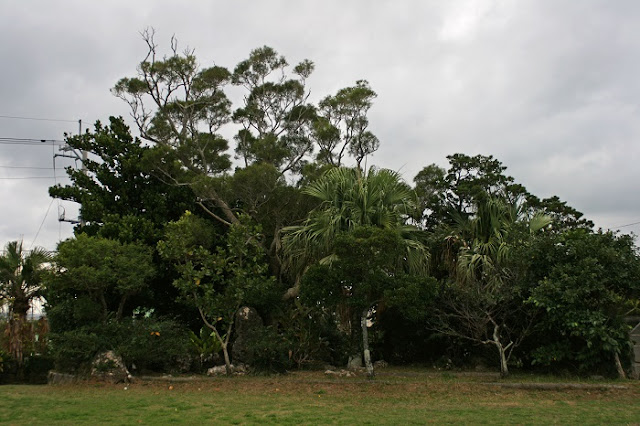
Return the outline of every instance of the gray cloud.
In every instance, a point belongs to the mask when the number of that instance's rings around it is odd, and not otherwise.
[[[308,57],[316,62],[316,71],[309,82],[315,101],[364,77],[380,95],[371,111],[371,127],[383,143],[369,163],[401,170],[408,181],[427,163],[446,164],[445,156],[455,152],[491,154],[508,166],[508,172],[539,196],[558,195],[605,227],[640,221],[640,198],[634,196],[638,172],[640,125],[638,121],[640,28],[640,3],[633,1],[559,0],[501,1],[327,1],[215,2],[150,0],[91,3],[76,1],[5,2],[0,19],[2,74],[0,81],[0,114],[83,120],[85,125],[112,115],[128,115],[126,107],[109,93],[109,88],[122,76],[131,75],[146,51],[138,32],[148,26],[157,28],[158,42],[165,48],[172,33],[177,35],[183,47],[193,46],[203,65],[217,64],[231,67],[256,47],[270,44],[294,63]],[[54,182],[39,180],[0,180],[0,195],[5,202],[0,218],[0,243],[21,236],[33,238],[50,202],[45,189]],[[0,136],[60,138],[65,131],[76,132],[77,124],[0,119]],[[22,148],[0,144],[0,165],[48,165],[52,163],[50,147]],[[53,249],[58,238],[70,235],[70,225],[56,223],[57,207],[55,202],[37,242]],[[0,168],[0,176],[25,176],[44,171]]]

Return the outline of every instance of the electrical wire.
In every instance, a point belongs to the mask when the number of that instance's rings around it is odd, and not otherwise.
[[[636,222],[635,222],[619,226],[614,227],[611,229],[617,229],[631,226],[640,224],[640,221]]]
[[[0,115],[0,118],[7,119],[29,120],[36,121],[40,121],[61,122],[76,123],[79,121],[77,120],[66,120],[62,119],[42,118],[30,117],[18,116]]]
[[[55,169],[51,167],[47,167],[27,166],[16,166],[4,165],[0,165],[0,168],[19,169],[28,169],[47,170],[55,170]]]
[[[24,177],[0,177],[0,180],[20,180],[39,179],[45,179],[60,178],[64,178],[67,176],[26,176]]]
[[[0,144],[5,145],[29,145],[48,146],[47,142],[51,142],[51,144],[56,145],[61,145],[65,142],[57,139],[45,139],[23,138],[12,138],[0,137]]]
[[[46,211],[45,215],[31,244],[29,248],[30,251],[32,247],[33,247],[45,222],[52,205],[55,200],[53,197]]]

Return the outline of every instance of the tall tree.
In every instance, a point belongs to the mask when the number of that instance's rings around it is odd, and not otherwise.
[[[173,283],[187,301],[196,307],[204,324],[213,332],[223,351],[227,375],[232,373],[229,352],[229,343],[233,328],[236,313],[243,303],[255,301],[257,297],[264,295],[273,284],[273,278],[268,276],[268,268],[264,260],[264,253],[260,238],[260,231],[249,224],[233,224],[224,237],[218,236],[206,221],[187,212],[180,220],[171,223],[167,226],[165,238],[157,244],[162,257],[174,263],[180,275]],[[242,215],[241,220],[248,221],[247,217]]]
[[[527,210],[527,214],[532,215],[538,212],[542,212],[553,219],[552,231],[556,232],[576,228],[592,229],[593,223],[583,217],[583,214],[560,200],[557,196],[541,199],[528,192],[524,186],[515,182],[514,178],[505,174],[506,168],[500,161],[490,156],[479,155],[473,156],[458,153],[447,156],[449,168],[445,170],[434,163],[422,169],[414,179],[416,192],[419,200],[420,214],[416,219],[424,228],[433,229],[441,224],[453,224],[453,211],[457,215],[473,215],[475,206],[487,197],[500,197],[511,203],[520,203],[522,210]]]
[[[611,232],[593,232],[583,229],[576,229],[559,234],[553,234],[540,241],[526,254],[533,259],[535,268],[531,268],[530,277],[534,287],[528,302],[541,310],[542,314],[535,330],[542,337],[532,353],[534,363],[555,368],[574,368],[581,372],[600,369],[606,372],[615,371],[624,379],[625,375],[621,359],[625,361],[629,351],[628,328],[624,321],[625,302],[638,297],[640,290],[640,259],[632,237],[628,235],[617,235]]]
[[[438,310],[439,324],[435,329],[446,334],[495,347],[499,356],[501,376],[508,376],[508,361],[513,350],[519,345],[530,330],[532,319],[520,316],[527,294],[520,281],[522,271],[513,255],[515,249],[528,243],[531,235],[548,226],[552,222],[548,216],[537,214],[531,217],[523,216],[520,206],[501,199],[489,196],[477,204],[474,216],[454,215],[455,224],[445,242],[450,251],[449,257],[452,273],[452,279],[442,293],[442,307]]]
[[[154,143],[155,165],[158,172],[163,173],[167,181],[191,187],[205,211],[226,226],[238,222],[238,213],[251,214],[234,205],[234,200],[221,192],[221,183],[229,169],[228,141],[222,136],[224,127],[232,122],[234,130],[241,127],[235,136],[235,151],[245,168],[254,165],[269,165],[281,175],[298,176],[309,160],[315,145],[325,143],[327,135],[322,129],[329,128],[338,133],[335,140],[344,140],[346,149],[360,163],[366,154],[377,148],[377,139],[367,131],[366,113],[375,94],[365,82],[358,82],[356,87],[347,89],[326,108],[340,112],[329,119],[308,102],[307,80],[314,68],[312,61],[304,60],[290,68],[286,59],[268,46],[255,49],[231,71],[221,67],[200,68],[193,50],[178,51],[177,42],[172,39],[170,56],[160,57],[152,29],[142,33],[149,51],[139,66],[137,76],[119,80],[112,92],[127,102],[143,138]],[[230,84],[244,90],[242,104],[234,110],[225,90]]]
[[[367,114],[372,105],[372,101],[377,95],[370,87],[368,82],[364,80],[358,80],[355,86],[341,89],[335,95],[324,98],[319,104],[319,118],[315,124],[315,134],[320,149],[317,157],[319,161],[338,167],[344,165],[343,161],[347,154],[351,154],[355,158],[357,169],[362,169],[362,161],[379,148],[379,140],[372,132],[368,130],[369,122]]]
[[[92,235],[98,235],[126,242],[140,241],[149,244],[155,244],[160,236],[164,224],[169,220],[176,219],[187,209],[195,207],[191,194],[186,188],[173,187],[161,181],[152,175],[145,158],[151,149],[143,144],[141,140],[132,136],[129,128],[121,118],[110,117],[108,126],[96,121],[94,131],[75,136],[68,136],[65,141],[72,148],[79,151],[85,151],[89,154],[87,159],[83,160],[82,169],[68,167],[66,171],[71,181],[70,185],[63,186],[59,184],[48,189],[52,197],[75,202],[80,205],[80,214],[83,222],[75,227],[77,231]]]
[[[42,279],[45,268],[51,258],[49,253],[41,248],[34,248],[27,253],[23,248],[23,241],[13,241],[6,244],[4,252],[0,257],[0,306],[7,302],[9,309],[9,320],[8,329],[10,352],[20,368],[22,367],[24,356],[23,350],[24,330],[28,311],[32,303],[40,294]]]
[[[185,210],[196,209],[197,205],[192,193],[188,188],[167,184],[155,176],[147,160],[154,150],[138,138],[133,137],[129,128],[121,118],[110,117],[108,125],[97,122],[92,130],[78,136],[68,136],[65,141],[72,149],[88,152],[88,158],[83,161],[83,169],[66,168],[72,184],[52,186],[48,191],[52,197],[79,203],[82,222],[75,227],[75,232],[116,240],[122,243],[135,243],[146,245],[153,253],[157,242],[162,237],[165,224],[180,217]],[[159,273],[151,279],[148,288],[134,296],[139,305],[154,308],[159,315],[181,315],[185,308],[176,304],[177,292],[166,278],[176,273],[155,255],[153,264]]]
[[[309,92],[306,86],[306,79],[313,73],[314,65],[310,60],[304,60],[293,68],[293,76],[288,75],[286,70],[288,62],[272,48],[265,46],[251,51],[249,58],[241,62],[236,66],[232,75],[233,84],[243,87],[249,92],[244,99],[244,105],[235,110],[232,119],[243,127],[236,136],[237,145],[236,153],[244,162],[245,166],[255,163],[269,163],[283,173],[291,171],[299,172],[305,158],[313,149],[313,141],[311,137],[312,125],[316,118],[315,108],[308,103]]]
[[[425,272],[430,255],[419,239],[415,228],[404,223],[412,206],[412,192],[397,173],[384,169],[370,168],[365,175],[358,169],[337,168],[331,170],[303,190],[307,194],[317,198],[321,203],[309,216],[302,225],[285,228],[283,246],[288,266],[298,277],[302,277],[310,266],[318,264],[347,270],[356,264],[348,261],[347,253],[341,251],[341,241],[362,255],[357,258],[368,257],[369,262],[382,253],[393,256],[395,265],[401,270],[416,272]],[[351,290],[342,293],[344,297],[341,305],[343,329],[353,336],[355,328],[351,327],[353,307],[359,309],[363,335],[363,352],[369,374],[374,375],[369,352],[366,324],[369,311],[379,298],[382,286],[366,287],[374,282],[373,276],[383,281],[392,279],[387,270],[374,268],[376,272],[370,277],[365,270],[361,275],[355,272],[348,278],[353,285],[354,299],[350,296]],[[356,237],[362,228],[373,228],[387,231],[396,238],[399,249],[380,248],[390,244],[385,238],[363,236],[360,240],[348,240],[349,236]],[[289,290],[289,296],[297,295],[301,289],[299,285]],[[336,278],[338,287],[341,280]],[[354,304],[357,297],[360,301]]]

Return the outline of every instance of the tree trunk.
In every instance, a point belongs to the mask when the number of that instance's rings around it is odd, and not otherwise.
[[[121,297],[116,315],[116,321],[119,322],[122,318],[124,312],[124,308],[127,300],[130,294],[128,293]]]
[[[361,317],[362,338],[363,348],[363,355],[365,366],[367,370],[368,378],[372,379],[374,376],[374,369],[373,365],[371,361],[371,356],[369,347],[368,336],[367,317],[368,319],[369,309],[367,308],[362,312]]]
[[[620,360],[618,352],[614,352],[614,360],[617,372],[620,379],[627,379],[627,377]]]
[[[500,376],[503,378],[508,376],[509,374],[505,348],[503,347],[501,343],[497,342],[496,345],[498,349],[500,357]]]
[[[223,343],[222,346],[223,353],[225,364],[226,375],[231,377],[232,373],[232,370],[229,356],[228,351],[228,347],[227,343]]]
[[[513,344],[511,343],[505,347],[502,344],[500,340],[500,326],[496,322],[492,320],[494,326],[493,335],[493,342],[497,349],[499,353],[500,361],[500,376],[503,378],[509,375],[507,359],[506,352],[508,348]]]
[[[15,359],[19,369],[21,370],[24,358],[23,347],[23,332],[26,315],[20,314],[13,314],[9,321],[9,347],[11,355]]]

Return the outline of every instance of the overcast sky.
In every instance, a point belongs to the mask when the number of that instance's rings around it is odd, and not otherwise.
[[[559,196],[605,229],[640,222],[640,198],[636,187],[640,179],[640,0],[384,1],[141,1],[70,1],[0,0],[0,59],[0,171],[0,244],[23,237],[27,248],[34,244],[54,249],[58,241],[71,235],[72,225],[58,222],[59,213],[65,211],[68,218],[78,217],[74,204],[50,200],[46,189],[65,177],[54,178],[54,156],[65,132],[77,133],[80,118],[85,128],[112,115],[128,116],[127,106],[108,92],[120,77],[132,76],[146,49],[139,32],[150,25],[156,29],[156,41],[165,48],[174,33],[183,47],[193,47],[202,66],[220,65],[232,68],[254,48],[269,44],[294,64],[308,57],[317,67],[308,84],[316,100],[366,78],[378,95],[370,114],[371,128],[381,141],[381,148],[368,163],[401,171],[408,182],[427,164],[447,165],[446,156],[455,153],[492,155],[509,167],[506,171],[538,197]],[[73,161],[58,157],[55,162],[57,176],[65,176],[62,168]],[[640,224],[621,228],[625,232],[640,232]],[[9,116],[63,121],[22,120]],[[33,143],[8,138],[47,140]]]

